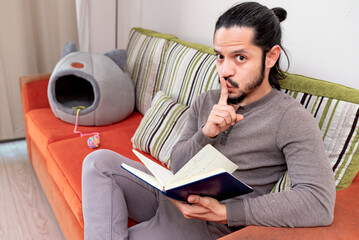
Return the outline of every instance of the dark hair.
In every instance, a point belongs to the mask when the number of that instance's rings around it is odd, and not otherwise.
[[[222,27],[229,28],[237,26],[238,27],[248,27],[253,28],[254,33],[253,44],[259,47],[263,50],[263,57],[262,61],[265,62],[265,57],[267,53],[273,46],[278,45],[281,47],[287,58],[289,68],[289,60],[286,52],[281,45],[281,38],[282,34],[281,30],[280,23],[286,19],[287,13],[283,8],[278,8],[268,9],[267,7],[255,2],[245,2],[234,6],[220,16],[216,23],[215,32]],[[286,77],[279,65],[280,60],[279,57],[274,66],[270,69],[269,78],[269,83],[274,87],[279,90],[280,88],[278,80],[282,80]]]

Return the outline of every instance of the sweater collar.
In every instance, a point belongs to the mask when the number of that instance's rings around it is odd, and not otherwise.
[[[270,102],[279,92],[279,91],[273,88],[270,92],[258,100],[254,102],[244,106],[239,106],[239,109],[238,107],[237,112],[239,111],[242,112],[244,111],[245,112],[264,106]]]

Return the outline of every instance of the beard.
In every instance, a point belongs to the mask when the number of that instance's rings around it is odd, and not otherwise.
[[[248,94],[252,92],[258,87],[261,85],[264,79],[265,67],[265,63],[263,58],[262,60],[262,64],[261,69],[258,74],[255,75],[253,79],[247,86],[243,86],[243,90],[240,90],[240,91],[237,96],[232,97],[228,96],[227,103],[229,104],[236,105],[242,102]],[[226,81],[230,83],[233,87],[238,88],[239,88],[239,84],[231,79],[229,78],[225,78]]]

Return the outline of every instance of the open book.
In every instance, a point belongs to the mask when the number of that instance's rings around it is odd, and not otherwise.
[[[133,150],[136,155],[154,176],[150,175],[128,165],[123,163],[121,166],[126,170],[139,178],[160,191],[165,195],[171,198],[178,200],[187,201],[188,195],[196,195],[213,197],[220,201],[230,198],[248,193],[253,191],[251,187],[240,181],[231,174],[237,169],[237,165],[232,162],[211,145],[208,144],[203,148],[189,161],[175,174],[164,167],[154,162],[137,151]]]

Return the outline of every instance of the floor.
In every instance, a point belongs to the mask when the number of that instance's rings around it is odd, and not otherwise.
[[[34,239],[39,240],[43,239],[50,240],[63,240],[65,239],[47,200],[38,181],[28,157],[26,144],[25,140],[19,140],[15,141],[0,143],[0,240],[26,240]]]

